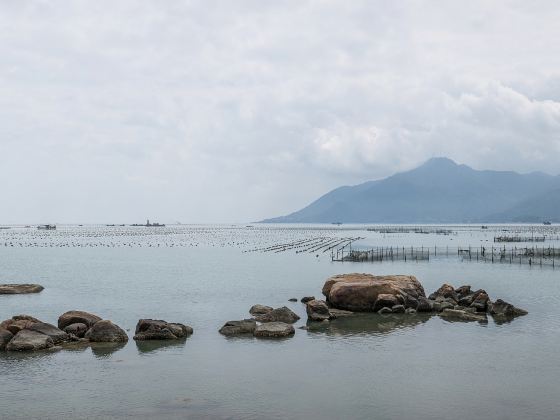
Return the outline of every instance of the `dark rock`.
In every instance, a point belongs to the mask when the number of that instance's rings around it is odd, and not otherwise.
[[[284,307],[274,309],[266,314],[260,315],[255,317],[256,320],[263,323],[276,322],[290,323],[294,323],[301,318],[288,308],[284,306]]]
[[[416,307],[417,312],[433,312],[434,308],[433,306],[435,302],[424,297],[420,297],[419,299],[418,297],[418,304],[417,309]]]
[[[416,309],[418,306],[418,299],[412,296],[408,295],[404,296],[404,304],[405,308],[411,308]]]
[[[168,323],[168,327],[172,332],[173,334],[179,338],[184,338],[188,336],[193,334],[194,331],[192,327],[179,323]]]
[[[85,336],[89,341],[94,342],[128,342],[128,337],[125,331],[121,328],[109,320],[102,320],[94,323],[92,327],[86,332]]]
[[[472,313],[462,310],[449,309],[445,309],[438,315],[446,320],[453,321],[462,321],[469,322],[474,321],[483,322],[487,322],[486,315],[482,314]]]
[[[354,315],[354,312],[339,309],[333,308],[329,308],[330,319],[334,319],[346,317]]]
[[[315,300],[315,297],[313,296],[305,296],[307,297],[302,297],[301,299],[301,303],[305,303],[304,304],[310,301]]]
[[[83,338],[88,329],[88,325],[81,323],[74,323],[64,328],[65,333],[71,334],[79,338]]]
[[[291,298],[287,300],[291,301],[289,302],[297,302],[297,298]]]
[[[393,314],[394,313],[405,313],[405,309],[404,305],[396,305],[391,308]]]
[[[6,346],[14,336],[11,332],[5,329],[0,329],[0,351],[5,350]]]
[[[244,319],[246,320],[230,321],[226,322],[222,328],[220,328],[219,333],[223,335],[230,336],[242,335],[247,334],[253,334],[257,326],[256,321],[251,319]]]
[[[396,296],[392,294],[378,294],[377,299],[374,304],[373,310],[377,312],[384,307],[391,308],[396,305],[399,305],[400,303]]]
[[[382,301],[376,303],[381,295],[391,295],[394,299],[382,297],[382,299],[388,301],[382,305],[391,307],[397,304],[404,304],[407,295],[415,299],[425,296],[424,290],[422,286],[414,276],[399,275],[389,276],[375,276],[368,274],[360,274],[354,273],[334,276],[328,279],[323,286],[323,294],[327,297],[327,301],[335,308],[349,310],[359,312],[374,312],[381,308]]]
[[[134,340],[172,340],[185,337],[188,335],[192,334],[192,328],[182,324],[176,323],[169,323],[163,320],[144,319],[140,319],[137,324],[135,331]]]
[[[254,334],[255,337],[262,338],[278,338],[290,336],[295,333],[294,327],[292,325],[282,322],[267,322],[256,327]]]
[[[96,315],[87,312],[81,311],[72,310],[65,313],[60,316],[58,320],[58,328],[63,330],[67,326],[76,323],[81,323],[85,324],[90,328],[96,323],[103,319]]]
[[[0,284],[0,294],[22,294],[37,293],[41,292],[44,288],[43,286],[36,284]]]
[[[272,311],[273,309],[272,307],[264,305],[256,304],[250,308],[249,313],[254,316],[259,315],[263,315],[268,313]]]
[[[436,292],[432,293],[429,297],[429,299],[433,300],[437,300],[437,298],[451,298],[456,301],[459,299],[458,295],[455,291],[455,290],[453,286],[449,284],[443,284]]]
[[[48,336],[44,334],[26,329],[25,329],[18,332],[6,346],[6,350],[11,351],[32,351],[46,349],[50,348],[54,346],[53,340]]]
[[[312,300],[307,302],[306,307],[307,314],[309,320],[314,321],[321,321],[330,319],[331,314],[327,305],[325,301],[321,300]]]
[[[388,307],[382,307],[378,312],[378,314],[387,314],[392,313],[392,309]]]
[[[463,285],[456,289],[455,290],[459,298],[459,299],[463,297],[467,296],[471,294],[471,286],[469,285]]]
[[[414,314],[418,311],[416,309],[412,308],[406,308],[405,313],[408,314]]]
[[[490,300],[488,294],[484,291],[475,292],[473,296],[473,301],[470,306],[471,307],[475,308],[477,312],[486,312],[488,308],[488,304]]]
[[[458,302],[459,305],[467,307],[471,305],[473,301],[474,297],[473,293],[469,295],[467,295],[460,298]]]
[[[38,322],[31,325],[28,329],[48,336],[50,337],[55,345],[69,340],[69,337],[67,333],[63,331],[51,324],[40,322]]]
[[[495,302],[489,304],[488,308],[488,312],[495,318],[511,319],[515,317],[520,316],[527,315],[528,313],[527,311],[516,307],[513,305],[498,298]]]

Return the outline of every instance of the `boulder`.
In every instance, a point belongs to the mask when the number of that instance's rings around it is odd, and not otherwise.
[[[22,294],[37,293],[41,292],[44,288],[43,286],[36,284],[0,284],[0,294]]]
[[[475,308],[477,312],[486,312],[488,308],[488,305],[490,300],[488,294],[483,290],[479,290],[473,294],[473,300],[470,306],[470,307]]]
[[[255,317],[256,320],[263,323],[276,322],[290,323],[294,323],[301,318],[288,308],[284,306],[284,307],[274,309],[266,314],[260,315]]]
[[[443,284],[436,292],[432,293],[429,297],[429,299],[433,300],[437,300],[437,298],[443,298],[445,301],[445,298],[452,298],[456,302],[459,298],[458,294],[456,293],[455,289],[452,285],[448,284]]]
[[[6,346],[14,336],[11,332],[5,329],[0,329],[0,351],[5,350]]]
[[[165,340],[183,338],[193,333],[192,327],[177,323],[169,323],[162,320],[144,319],[140,319],[137,324],[135,331],[134,340]]]
[[[128,337],[125,331],[121,328],[109,320],[101,320],[94,323],[92,327],[86,332],[85,336],[89,341],[94,342],[128,342]]]
[[[256,327],[254,332],[254,336],[260,338],[278,338],[285,337],[293,335],[295,331],[293,326],[287,323],[281,322],[267,322]]]
[[[483,314],[472,313],[462,310],[449,309],[445,309],[438,315],[446,320],[453,321],[464,321],[468,322],[472,321],[487,322],[487,317]]]
[[[527,311],[516,307],[510,303],[506,302],[501,299],[497,299],[496,301],[489,304],[488,307],[488,312],[495,318],[510,319],[519,316],[527,315],[528,313]]]
[[[391,294],[379,294],[374,304],[373,310],[377,312],[381,309],[386,307],[387,308],[392,308],[392,307],[400,304],[400,302],[395,295]]]
[[[249,313],[254,316],[259,315],[263,315],[268,313],[272,311],[273,309],[272,307],[264,305],[256,304],[250,308]]]
[[[29,328],[33,324],[41,321],[31,316],[27,315],[16,315],[10,319],[3,321],[0,325],[0,329],[4,329],[10,331],[13,335],[17,334],[21,330]]]
[[[73,323],[75,324],[71,324],[64,328],[64,332],[68,333],[80,338],[83,338],[88,329],[88,325],[81,323]]]
[[[425,293],[423,287],[414,276],[400,275],[378,276],[367,274],[354,274],[337,275],[330,278],[324,284],[322,291],[330,304],[336,308],[359,312],[370,312],[379,310],[382,304],[390,307],[396,304],[406,304],[406,300],[405,296],[409,296],[416,301],[421,297],[425,297]],[[395,300],[391,299],[383,303],[387,298],[383,297],[383,301],[377,302],[380,295],[393,295]]]
[[[314,321],[321,321],[330,319],[331,314],[327,305],[325,301],[321,300],[317,300],[313,299],[315,300],[308,301],[306,305],[306,310],[309,320]]]
[[[428,299],[424,297],[420,297],[419,299],[418,297],[418,304],[416,308],[417,312],[432,312],[434,309],[434,301]]]
[[[473,303],[474,296],[475,295],[471,294],[459,298],[458,304],[462,306],[468,307],[469,306]]]
[[[31,325],[28,329],[48,336],[50,337],[55,345],[69,340],[69,337],[67,333],[63,331],[51,324],[40,322],[38,322]]]
[[[315,297],[313,296],[304,296],[306,297],[302,297],[300,301],[305,304],[310,301],[315,300]]]
[[[67,326],[76,323],[82,323],[86,325],[90,328],[96,323],[103,319],[96,315],[87,312],[81,311],[72,310],[64,313],[59,317],[58,322],[58,328],[63,330]]]
[[[232,336],[248,334],[253,334],[257,326],[256,321],[251,319],[244,319],[246,320],[229,321],[225,323],[223,327],[220,328],[219,333],[226,336]]]
[[[54,346],[53,340],[49,336],[32,330],[25,329],[18,332],[6,346],[6,350],[11,351],[32,351],[46,349],[50,348]]]
[[[458,295],[459,299],[463,297],[467,296],[471,294],[471,286],[469,285],[463,285],[456,289],[455,290],[456,294]]]

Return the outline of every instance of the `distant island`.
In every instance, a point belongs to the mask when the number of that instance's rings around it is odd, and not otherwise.
[[[529,223],[560,222],[560,177],[537,172],[522,174],[510,171],[475,170],[465,165],[460,165],[447,158],[432,158],[419,167],[409,171],[396,174],[384,179],[366,182],[355,186],[345,186],[337,188],[324,195],[306,207],[289,215],[262,220],[262,223],[504,223]]]

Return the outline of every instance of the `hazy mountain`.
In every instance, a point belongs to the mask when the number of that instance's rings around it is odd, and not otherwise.
[[[418,168],[397,174],[381,180],[366,182],[360,185],[340,187],[324,195],[306,207],[289,215],[266,220],[263,222],[310,223],[328,223],[332,222],[355,223],[427,223],[540,221],[545,220],[560,221],[560,177],[538,172],[527,174],[505,171],[475,170],[465,165],[459,165],[447,158],[433,158]]]

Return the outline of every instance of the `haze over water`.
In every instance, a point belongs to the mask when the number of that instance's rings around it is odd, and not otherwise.
[[[0,296],[0,320],[24,312],[52,324],[67,309],[89,310],[126,328],[131,338],[138,318],[156,318],[191,324],[195,333],[185,341],[169,343],[128,343],[123,346],[100,345],[81,349],[27,354],[0,353],[2,418],[188,418],[239,419],[254,418],[461,419],[477,417],[550,419],[559,417],[560,369],[560,288],[558,269],[528,265],[467,262],[455,256],[431,258],[430,262],[332,263],[330,253],[244,252],[249,250],[316,236],[365,237],[352,247],[391,246],[491,246],[493,237],[504,229],[529,231],[528,227],[491,226],[487,231],[474,226],[442,226],[453,231],[450,235],[406,233],[383,234],[366,230],[369,225],[234,226],[208,225],[149,229],[141,227],[67,226],[51,232],[19,228],[0,231],[0,278],[6,282],[37,282],[46,288],[37,295]],[[529,311],[528,315],[504,324],[450,323],[436,316],[410,315],[393,316],[367,315],[333,321],[328,325],[301,331],[298,327],[307,324],[304,304],[287,302],[289,298],[313,295],[320,298],[323,282],[334,273],[415,274],[429,294],[445,282],[485,289],[492,299],[501,298]],[[225,321],[249,317],[248,309],[256,302],[276,307],[286,305],[299,314],[295,337],[283,340],[227,339],[217,332]],[[547,234],[559,235],[554,225]],[[556,239],[544,245],[560,246]]]

